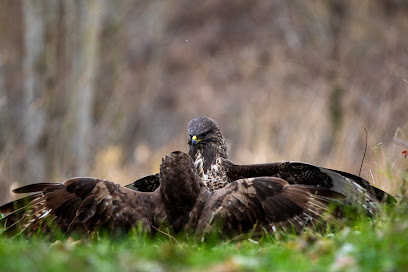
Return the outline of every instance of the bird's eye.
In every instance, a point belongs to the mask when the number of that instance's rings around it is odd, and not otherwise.
[[[200,136],[202,138],[206,136],[208,134],[205,132],[203,133],[201,133]]]

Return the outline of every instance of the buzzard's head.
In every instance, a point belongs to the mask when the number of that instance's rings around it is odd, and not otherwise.
[[[227,158],[227,150],[226,143],[224,137],[217,124],[214,120],[208,117],[204,116],[200,116],[191,120],[188,124],[187,132],[188,134],[188,142],[189,154],[195,161],[198,155],[202,156],[207,163],[212,163],[214,159],[218,157]]]

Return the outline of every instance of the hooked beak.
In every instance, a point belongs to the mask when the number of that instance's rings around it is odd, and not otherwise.
[[[192,145],[194,146],[202,140],[198,139],[196,135],[195,134],[192,138]]]

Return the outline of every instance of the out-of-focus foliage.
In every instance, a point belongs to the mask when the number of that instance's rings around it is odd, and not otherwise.
[[[35,1],[5,0],[0,3],[0,199],[8,199],[9,189],[22,184],[67,178],[77,175],[92,175],[113,180],[124,184],[157,170],[162,156],[176,149],[186,150],[186,124],[193,117],[207,115],[217,120],[227,139],[232,160],[242,163],[250,163],[283,160],[307,161],[329,167],[358,173],[365,146],[365,127],[368,132],[368,148],[362,176],[387,189],[391,186],[380,182],[385,179],[378,170],[382,159],[392,162],[404,148],[391,143],[398,126],[407,133],[408,78],[408,5],[405,1],[389,0],[244,1],[193,1],[189,0],[145,1]]]

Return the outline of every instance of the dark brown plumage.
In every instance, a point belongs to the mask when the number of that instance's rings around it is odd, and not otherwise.
[[[14,190],[15,193],[35,193],[34,195],[0,206],[0,212],[8,215],[0,220],[2,226],[4,226],[5,234],[11,236],[21,233],[29,237],[35,232],[40,231],[47,235],[57,227],[64,233],[78,232],[88,234],[100,229],[105,229],[111,232],[127,232],[140,222],[145,229],[149,231],[152,224],[152,206],[151,196],[155,193],[147,193],[131,190],[109,181],[93,178],[74,178],[62,183],[44,183],[28,185]]]
[[[264,229],[271,232],[279,230],[288,231],[298,231],[319,221],[327,209],[327,205],[336,199],[344,198],[344,196],[327,189],[304,185],[290,185],[284,180],[272,177],[250,178],[235,181],[216,191],[211,191],[205,186],[196,169],[190,156],[182,152],[177,151],[165,156],[162,161],[160,172],[160,185],[159,190],[163,201],[153,209],[163,207],[164,213],[155,212],[154,222],[158,225],[166,221],[176,232],[184,229],[201,234],[216,230],[227,235],[241,234],[253,229],[257,231]]]
[[[154,192],[137,192],[109,181],[92,178],[76,178],[68,180],[64,184],[54,183],[45,183],[28,185],[15,190],[16,193],[37,193],[32,196],[0,206],[1,213],[9,213],[6,217],[0,220],[6,235],[12,236],[19,234],[29,236],[38,231],[49,234],[58,226],[65,235],[77,231],[86,236],[100,230],[106,230],[111,233],[126,232],[140,223],[146,231],[151,231],[152,226],[157,227],[168,224],[176,232],[186,229],[194,232],[205,233],[210,231],[221,223],[220,231],[228,235],[244,233],[252,229],[258,230],[262,228],[271,231],[281,230],[300,231],[305,227],[318,221],[326,209],[328,203],[344,196],[327,189],[304,185],[290,185],[282,179],[270,177],[244,179],[235,181],[219,190],[209,191],[199,176],[190,155],[177,151],[164,156],[160,169],[160,187]]]
[[[304,185],[290,185],[285,181],[279,178],[271,177],[259,177],[239,180],[235,181],[220,189],[211,192],[208,200],[205,204],[197,228],[201,232],[207,232],[213,230],[214,223],[221,222],[221,227],[218,231],[225,233],[237,235],[252,230],[259,233],[264,229],[269,232],[275,232],[279,230],[287,232],[296,232],[298,233],[308,226],[313,226],[317,223],[323,223],[322,218],[328,219],[324,213],[330,213],[326,206],[337,198],[344,198],[344,196],[327,189]]]
[[[235,234],[245,232],[253,228],[257,230],[264,228],[270,231],[290,228],[298,231],[309,224],[319,220],[330,202],[343,197],[337,204],[347,204],[373,215],[377,212],[381,201],[394,202],[390,195],[370,185],[366,180],[348,173],[298,162],[284,162],[250,165],[237,165],[227,159],[227,149],[224,138],[216,122],[207,117],[199,117],[189,121],[188,132],[189,155],[181,152],[173,152],[163,158],[159,174],[147,176],[125,187],[120,186],[112,182],[93,178],[76,178],[67,181],[63,184],[47,183],[29,185],[15,190],[16,193],[35,193],[34,195],[3,205],[0,211],[8,215],[0,221],[7,235],[22,233],[29,236],[36,231],[48,233],[58,226],[65,233],[77,231],[88,235],[102,229],[112,232],[126,232],[140,223],[148,232],[153,227],[168,225],[177,232],[186,229],[204,233],[212,230],[215,222],[221,222],[220,230],[227,234]],[[135,190],[142,190],[151,192],[140,192]]]
[[[395,202],[394,198],[385,192],[369,184],[369,182],[355,175],[341,171],[328,169],[301,162],[283,162],[260,164],[238,165],[228,160],[226,143],[223,135],[215,121],[205,116],[201,116],[194,119],[189,122],[187,130],[188,134],[188,153],[192,157],[199,172],[200,176],[204,183],[210,190],[219,189],[236,180],[244,178],[250,178],[266,176],[277,177],[284,179],[290,184],[302,184],[316,186],[333,190],[346,196],[346,198],[343,203],[365,211],[369,214],[373,214],[378,211],[380,202],[387,202],[391,203]],[[159,184],[159,180],[152,175],[144,178],[148,183],[150,188],[157,188]],[[145,183],[143,179],[128,185],[131,188],[142,188]]]

